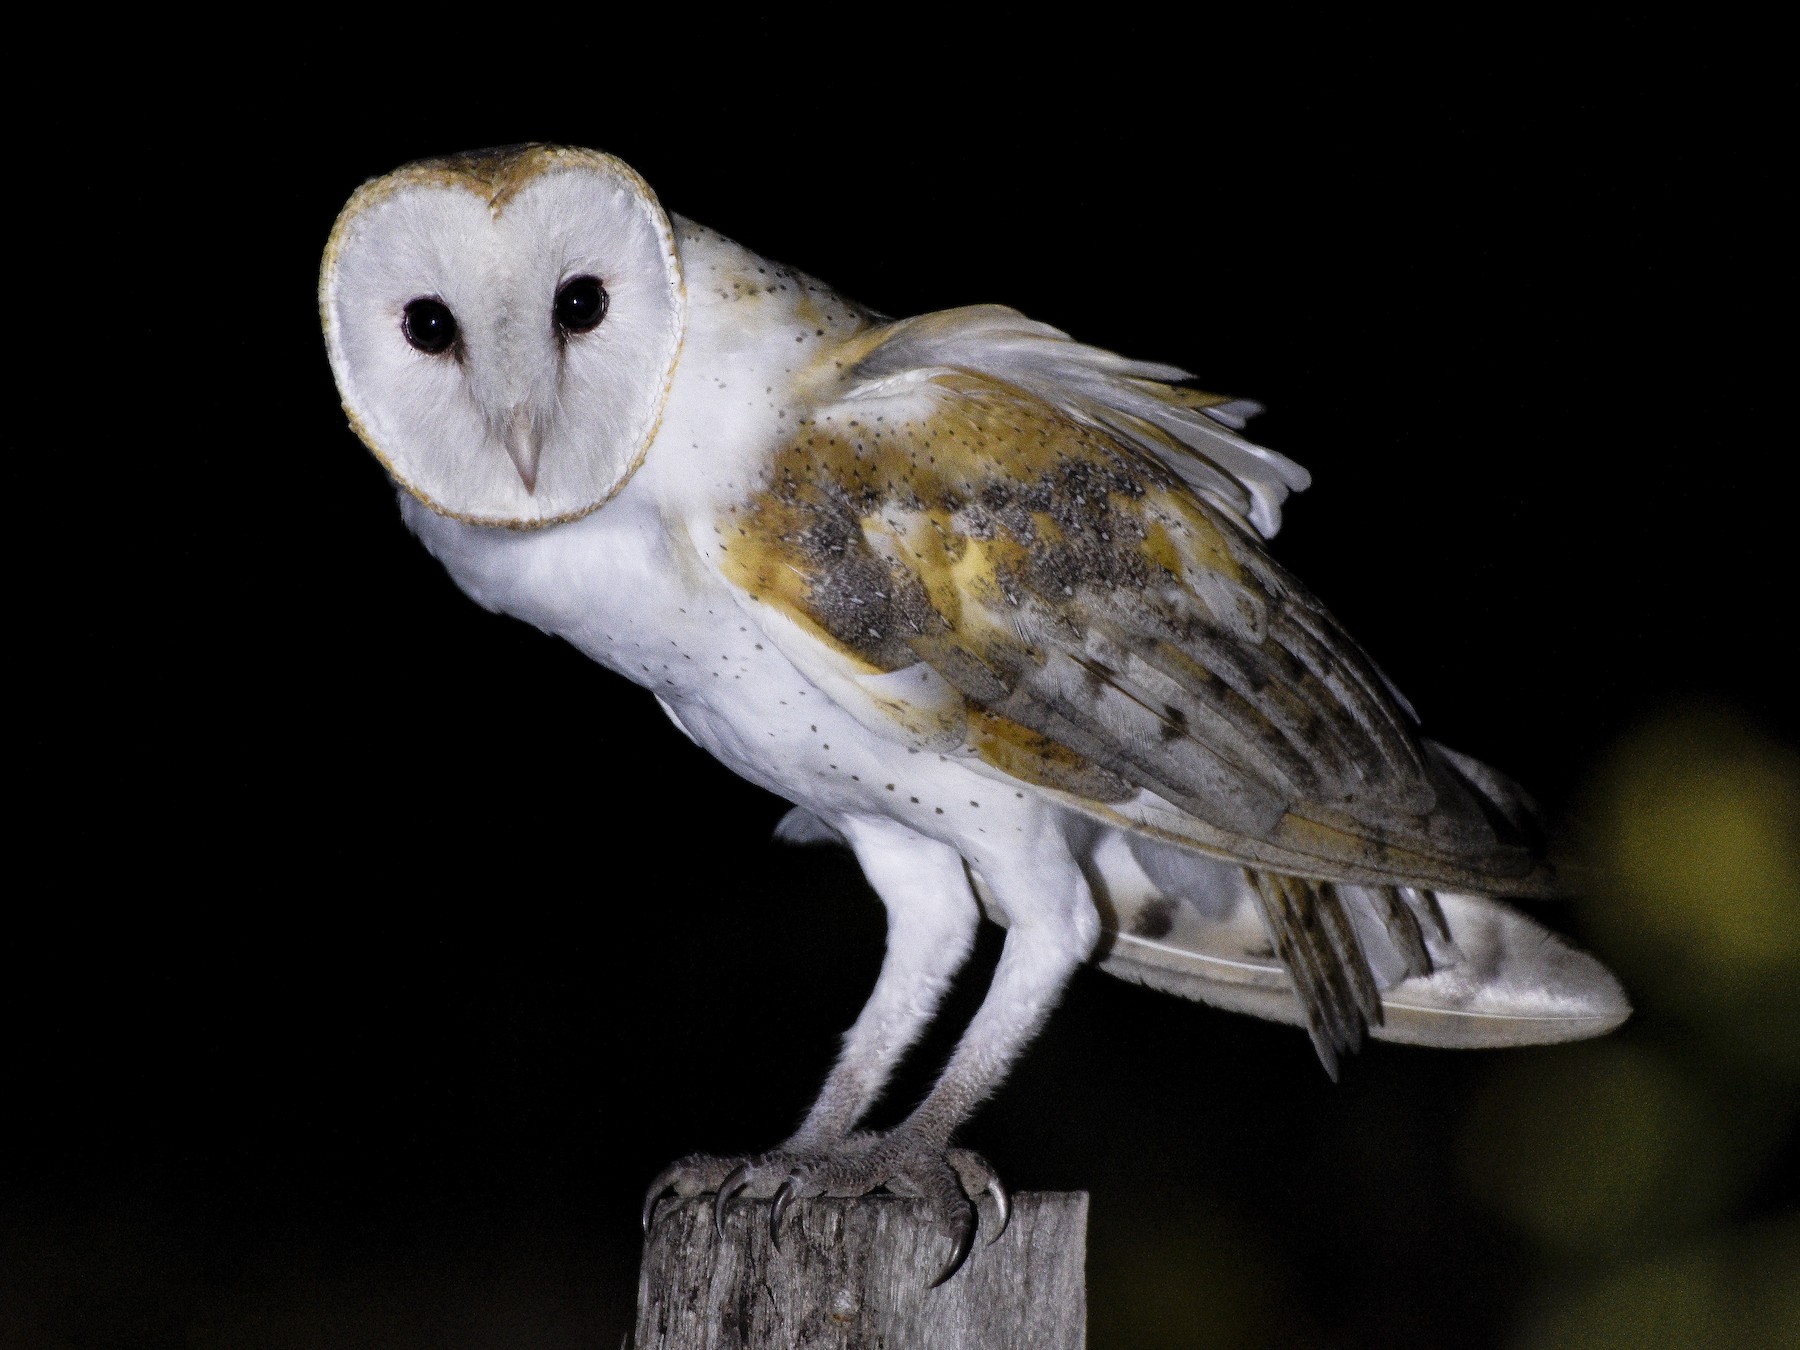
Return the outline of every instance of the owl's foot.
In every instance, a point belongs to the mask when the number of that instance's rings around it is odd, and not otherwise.
[[[994,1204],[996,1223],[989,1244],[1003,1234],[1010,1212],[1006,1192],[988,1163],[972,1151],[932,1144],[901,1128],[885,1134],[857,1133],[825,1148],[785,1147],[747,1159],[691,1155],[665,1168],[647,1191],[641,1217],[648,1232],[659,1200],[671,1190],[678,1196],[714,1193],[714,1222],[721,1235],[733,1202],[742,1197],[772,1198],[768,1219],[772,1241],[779,1250],[781,1221],[793,1198],[861,1196],[882,1188],[898,1195],[925,1199],[953,1230],[952,1256],[931,1287],[944,1283],[959,1270],[971,1250],[978,1223],[977,1199],[985,1193]]]

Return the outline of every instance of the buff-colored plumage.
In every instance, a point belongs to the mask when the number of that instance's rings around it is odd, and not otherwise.
[[[750,1161],[691,1158],[663,1178],[677,1188],[859,1192],[884,1183],[933,1195],[952,1210],[990,1178],[978,1160],[947,1147],[951,1129],[1006,1070],[1080,960],[1186,995],[1308,1026],[1328,1069],[1367,1032],[1431,1045],[1506,1045],[1598,1034],[1626,1016],[1624,997],[1602,967],[1487,896],[1552,890],[1522,796],[1495,772],[1422,738],[1406,705],[1315,599],[1264,551],[1303,470],[1238,434],[1256,406],[1182,388],[1183,372],[1093,350],[1003,307],[979,306],[892,323],[661,208],[631,171],[595,153],[528,148],[415,166],[363,190],[345,211],[328,250],[321,293],[332,360],[354,424],[401,482],[406,520],[476,600],[546,628],[651,690],[683,731],[739,772],[798,804],[784,834],[848,842],[891,913],[884,975],[811,1115],[784,1148]],[[906,1123],[881,1138],[851,1132],[967,952],[979,907],[1012,930],[992,990],[935,1090]],[[455,345],[426,352],[410,328],[423,301],[458,315]],[[611,299],[603,324],[569,326],[568,288],[598,279]]]

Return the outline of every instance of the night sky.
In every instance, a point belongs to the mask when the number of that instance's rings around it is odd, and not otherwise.
[[[772,19],[516,43],[491,34],[377,51],[341,24],[262,39],[217,62],[123,41],[92,86],[106,137],[61,144],[24,194],[62,320],[13,385],[42,427],[23,432],[22,645],[15,649],[13,873],[0,985],[0,1344],[27,1346],[615,1346],[631,1318],[642,1185],[676,1154],[769,1147],[797,1122],[879,968],[884,919],[848,858],[769,842],[784,803],[733,778],[668,725],[650,697],[554,640],[466,601],[402,526],[384,473],[344,424],[316,320],[317,260],[338,208],[362,180],[428,154],[534,139],[593,145],[624,157],[673,209],[894,316],[991,301],[1268,406],[1252,434],[1313,471],[1275,547],[1412,699],[1430,734],[1519,778],[1579,849],[1633,782],[1633,747],[1654,742],[1791,787],[1791,505],[1792,241],[1778,240],[1776,111],[1794,92],[1751,59],[1771,38],[1621,28],[1577,33],[1211,27],[947,32],[934,25],[817,50]],[[1796,1186],[1792,1069],[1719,1047],[1800,1043],[1793,1024],[1724,1018],[1698,975],[1659,1001],[1661,963],[1615,885],[1535,912],[1619,968],[1641,1011],[1609,1047],[1474,1055],[1371,1046],[1333,1088],[1302,1035],[1082,972],[1034,1049],[963,1134],[1015,1188],[1090,1190],[1093,1345],[1551,1345],[1587,1289],[1703,1243],[1791,1242]],[[1672,1176],[1727,1137],[1744,1164],[1699,1201],[1656,1190],[1584,1243],[1509,1204],[1539,1138],[1508,1113],[1611,1071],[1664,1085],[1702,1123],[1657,1155]],[[929,1085],[999,950],[993,930],[880,1115],[893,1120]],[[1786,951],[1800,927],[1788,872],[1774,919]]]

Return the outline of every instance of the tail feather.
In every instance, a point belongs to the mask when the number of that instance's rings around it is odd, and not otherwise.
[[[1454,1048],[1488,1048],[1561,1042],[1605,1034],[1623,1022],[1632,1011],[1623,990],[1607,969],[1519,911],[1488,897],[1407,887],[1329,883],[1252,870],[1126,830],[1101,830],[1085,863],[1105,930],[1093,960],[1107,972],[1172,994],[1307,1029],[1325,1067],[1335,1080],[1341,1058],[1365,1038]],[[777,838],[802,845],[840,843],[841,834],[798,807],[781,822]],[[989,915],[1004,923],[977,873],[971,880]]]
[[[1259,870],[1244,869],[1245,879],[1259,895],[1262,913],[1276,952],[1291,978],[1292,988],[1315,1049],[1329,1076],[1336,1082],[1340,1055],[1359,1049],[1371,1025],[1382,1022],[1381,1001],[1370,966],[1333,885]]]
[[[1491,898],[1408,887],[1350,886],[1256,873],[1161,842],[1131,836],[1099,841],[1089,871],[1109,929],[1096,961],[1110,973],[1188,998],[1308,1028],[1327,1070],[1364,1034],[1384,1041],[1467,1048],[1553,1043],[1603,1034],[1623,1022],[1631,1010],[1621,987],[1604,967],[1524,914]],[[1366,979],[1378,994],[1378,1014],[1364,1007],[1352,982]],[[1361,974],[1333,974],[1323,968],[1330,962],[1360,967]],[[1354,932],[1356,947],[1331,935],[1342,922]]]

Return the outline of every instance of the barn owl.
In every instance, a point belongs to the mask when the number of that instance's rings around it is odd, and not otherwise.
[[[1506,1046],[1574,1039],[1611,1030],[1630,1010],[1609,972],[1494,896],[1543,896],[1555,889],[1521,793],[1492,769],[1422,737],[1408,705],[1312,595],[1265,552],[1287,494],[1309,484],[1300,466],[1241,434],[1256,405],[1187,388],[1185,371],[1094,349],[1010,309],[985,304],[893,322],[664,208],[633,169],[602,152],[535,144],[419,162],[360,188],[339,216],[324,256],[320,296],[328,354],[351,426],[397,483],[402,518],[472,600],[553,633],[651,692],[678,729],[738,773],[794,804],[779,833],[847,844],[888,913],[887,949],[878,981],[814,1104],[790,1139],[752,1158],[688,1156],[658,1175],[647,1196],[711,1194],[721,1226],[736,1195],[774,1196],[772,1228],[792,1197],[890,1190],[928,1198],[946,1222],[949,1278],[966,1257],[985,1205],[1004,1227],[1006,1196],[984,1159],[951,1145],[954,1130],[1003,1077],[1083,962],[1172,993],[1304,1027],[1329,1073],[1365,1036],[1437,1046]],[[895,1129],[856,1128],[965,959],[983,914],[1008,929],[990,988],[934,1087]]]

